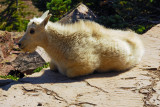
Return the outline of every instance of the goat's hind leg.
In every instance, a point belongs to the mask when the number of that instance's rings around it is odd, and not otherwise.
[[[73,67],[75,68],[68,69],[66,73],[67,77],[71,77],[70,78],[81,76],[90,74],[94,72],[95,71],[91,68],[86,67],[86,68],[83,66],[79,66],[77,67]]]

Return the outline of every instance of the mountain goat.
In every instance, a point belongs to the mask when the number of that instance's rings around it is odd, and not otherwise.
[[[47,10],[41,17],[31,19],[28,24],[27,31],[19,42],[19,47],[26,52],[33,52],[36,48],[38,46],[42,47],[48,54],[51,58],[50,67],[51,70],[57,68],[59,72],[69,77],[75,77],[90,74],[94,72],[95,70],[99,72],[105,72],[111,70],[121,71],[130,69],[140,62],[143,55],[144,51],[143,45],[137,34],[131,31],[127,31],[108,29],[94,22],[88,21],[84,21],[82,20],[73,24],[69,24],[63,25],[57,22],[55,23],[50,22],[49,20],[51,16]]]

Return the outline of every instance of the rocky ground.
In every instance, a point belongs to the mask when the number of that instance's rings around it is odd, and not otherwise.
[[[31,75],[27,75],[26,77],[19,80],[19,81],[8,80],[0,79],[0,107],[34,107],[38,106],[49,107],[105,107],[160,107],[160,70],[159,66],[160,56],[160,25],[158,25],[149,30],[146,34],[141,35],[141,39],[143,40],[145,48],[145,54],[141,63],[136,67],[126,72],[122,72],[120,73],[116,72],[112,72],[100,74],[94,74],[77,78],[70,79],[58,73],[48,70],[50,69],[45,69],[38,73],[35,73]]]

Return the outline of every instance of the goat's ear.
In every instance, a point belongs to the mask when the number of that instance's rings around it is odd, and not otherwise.
[[[39,18],[44,19],[48,16],[49,10],[48,10],[44,13],[43,14],[43,15]]]
[[[47,24],[49,20],[52,15],[53,14],[49,14],[41,23],[42,26],[46,26],[46,24]]]

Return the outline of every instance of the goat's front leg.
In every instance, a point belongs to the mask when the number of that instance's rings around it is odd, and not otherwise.
[[[50,65],[50,70],[58,72],[57,66],[55,64],[53,60],[51,60]]]

